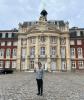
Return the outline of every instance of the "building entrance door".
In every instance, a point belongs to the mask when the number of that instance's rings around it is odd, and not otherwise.
[[[30,69],[34,69],[34,61],[30,61]]]
[[[66,61],[62,61],[61,65],[62,71],[66,71],[67,70]]]
[[[51,71],[56,71],[56,62],[51,62]]]

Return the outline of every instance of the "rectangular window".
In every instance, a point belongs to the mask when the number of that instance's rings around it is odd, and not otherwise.
[[[71,61],[71,68],[76,68],[76,62],[75,61]]]
[[[75,58],[75,48],[70,48],[71,54],[71,58]]]
[[[74,40],[70,40],[70,45],[75,45],[75,41]]]
[[[45,36],[41,36],[40,38],[40,42],[43,42],[41,43],[45,42],[46,38],[45,40]]]
[[[12,52],[12,56],[15,57],[17,56],[17,49],[15,47]]]
[[[61,47],[61,57],[64,58],[66,57],[66,47]]]
[[[12,50],[8,49],[6,51],[6,57],[10,57],[11,53],[11,51]]]
[[[30,61],[30,65],[31,69],[34,69],[34,61]]]
[[[66,62],[67,61],[62,61],[61,64],[62,70],[66,70],[67,69]]]
[[[77,36],[80,36],[80,31],[77,31]]]
[[[15,38],[16,37],[16,33],[12,33],[12,38]]]
[[[3,61],[0,61],[0,68],[3,68]]]
[[[2,33],[0,33],[0,38],[2,38]]]
[[[35,41],[35,37],[31,37],[33,38],[30,38],[30,43],[35,44],[36,40]]]
[[[5,38],[5,33],[2,33],[2,38]]]
[[[80,31],[81,36],[84,36],[84,32],[82,31]]]
[[[56,44],[57,42],[57,37],[56,36],[52,36],[50,39],[50,42]]]
[[[4,34],[7,36],[4,37],[8,38],[8,33]]]
[[[11,46],[11,42],[7,42],[7,46]]]
[[[40,55],[45,55],[45,47],[41,47],[40,50]]]
[[[16,61],[12,61],[12,68],[14,68],[15,70],[16,66]]]
[[[26,56],[26,48],[22,48],[22,55],[21,53],[23,60]]]
[[[17,46],[17,42],[13,42],[13,46]]]
[[[12,36],[11,32],[10,34],[9,32],[8,37],[11,38]]]
[[[4,57],[4,49],[0,49],[0,57]]]
[[[82,45],[82,41],[81,40],[77,40],[77,45]]]
[[[30,50],[30,55],[35,55],[35,47],[31,47]]]
[[[78,63],[79,69],[83,69],[84,68],[84,64],[83,61],[78,61]]]
[[[82,48],[77,48],[77,50],[78,58],[82,58],[83,57]]]
[[[1,42],[1,46],[5,46],[5,42]]]
[[[5,68],[10,68],[10,61],[6,61],[5,64]]]
[[[50,50],[51,54],[52,55],[56,55],[56,47],[51,47],[51,52]]]

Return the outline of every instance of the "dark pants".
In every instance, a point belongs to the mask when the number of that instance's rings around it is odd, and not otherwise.
[[[37,81],[38,92],[39,94],[43,94],[43,80],[41,79],[36,79]]]

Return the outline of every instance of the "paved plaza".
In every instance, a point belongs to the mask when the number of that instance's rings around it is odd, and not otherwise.
[[[43,96],[38,96],[36,95],[37,91],[35,75],[35,73],[25,72],[19,72],[17,73],[5,75],[0,75],[0,100],[84,100],[84,73],[78,72],[63,72],[49,73],[45,73],[44,76],[44,92]]]

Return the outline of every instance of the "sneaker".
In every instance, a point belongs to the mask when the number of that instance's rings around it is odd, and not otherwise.
[[[41,97],[43,94],[40,94]]]
[[[40,93],[37,93],[37,95],[40,95]]]

